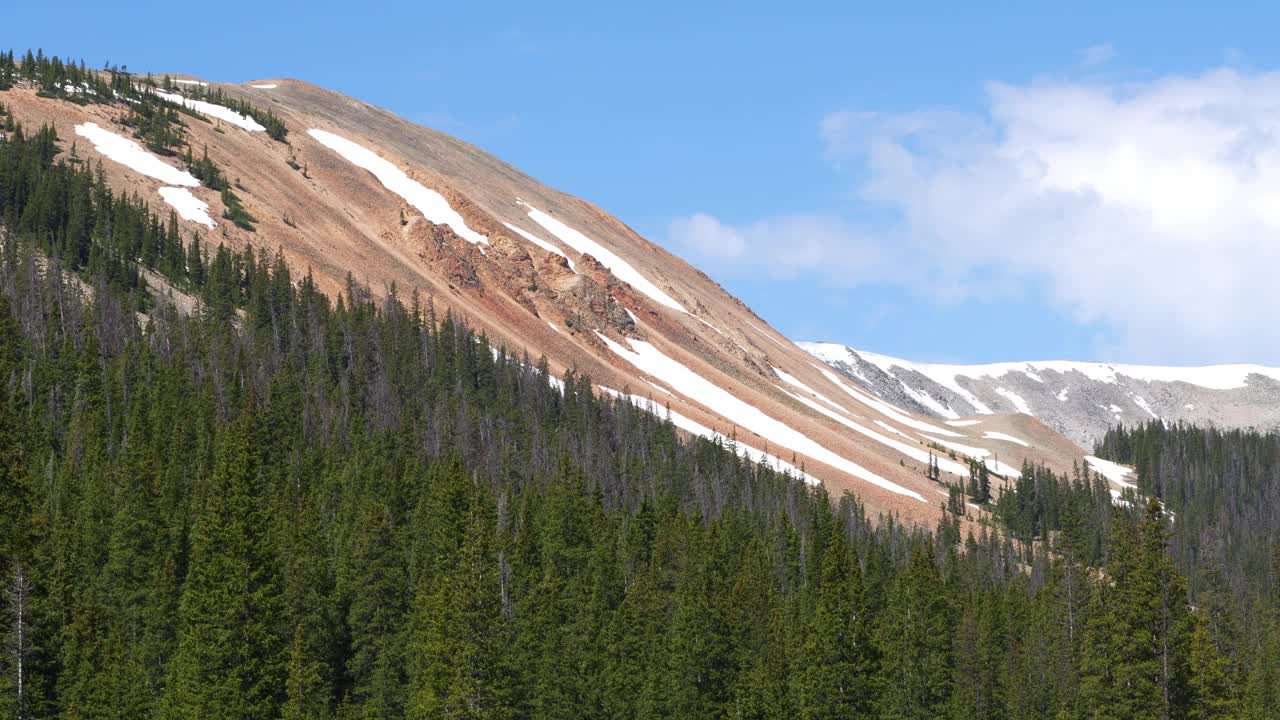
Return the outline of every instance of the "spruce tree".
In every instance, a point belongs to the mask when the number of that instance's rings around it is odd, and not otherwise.
[[[220,436],[214,469],[191,532],[190,566],[180,600],[177,651],[171,664],[162,717],[172,719],[268,717],[276,713],[282,698],[287,642],[282,631],[274,564],[266,530],[269,525],[258,496],[258,472],[254,441],[254,413],[250,406]]]

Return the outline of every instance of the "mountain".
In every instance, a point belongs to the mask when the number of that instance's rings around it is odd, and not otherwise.
[[[449,312],[487,335],[492,343],[547,360],[551,373],[587,375],[601,393],[627,398],[693,434],[732,442],[747,456],[824,483],[833,494],[852,489],[873,509],[932,523],[945,488],[925,476],[935,455],[944,478],[968,477],[971,457],[1003,476],[1015,476],[1024,460],[1066,471],[1083,460],[1085,433],[1063,436],[1024,414],[1004,414],[969,423],[935,423],[918,418],[1012,409],[1008,404],[960,405],[961,394],[895,392],[891,382],[868,382],[857,373],[839,375],[787,339],[707,276],[589,202],[557,191],[474,146],[349,97],[295,79],[267,79],[231,85],[180,75],[151,78],[85,73],[14,85],[0,96],[14,120],[29,128],[50,125],[75,161],[97,168],[112,188],[141,198],[164,216],[173,213],[184,240],[275,254],[332,296],[364,287],[375,296],[415,294],[438,318]],[[1123,470],[1110,473],[1123,485]]]
[[[1171,367],[1063,361],[1012,362],[981,365],[956,365],[919,363],[829,343],[799,342],[799,346],[848,377],[871,389],[877,396],[920,414],[952,421],[1010,412],[1032,416],[1088,449],[1101,439],[1109,427],[1122,424],[1129,426],[1157,419],[1167,422],[1265,430],[1280,429],[1280,368],[1241,364],[1192,367]]]

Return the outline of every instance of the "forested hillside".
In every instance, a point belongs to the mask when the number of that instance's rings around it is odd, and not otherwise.
[[[1223,440],[1181,469],[1179,444],[1117,431],[1104,448],[1116,459],[1137,461],[1142,484],[1169,506],[1130,495],[1118,506],[1091,478],[1063,479],[1029,466],[1014,487],[995,487],[997,511],[1013,535],[951,515],[933,531],[865,515],[860,504],[742,460],[731,446],[683,437],[660,417],[597,394],[587,377],[549,378],[538,359],[513,356],[434,308],[431,298],[393,291],[380,301],[355,282],[332,300],[273,253],[208,246],[135,198],[116,197],[53,131],[13,128],[0,141],[0,571],[4,590],[0,701],[5,716],[20,718],[833,718],[1268,718],[1280,716],[1280,598],[1274,516],[1247,504],[1275,498],[1274,439]],[[1198,574],[1187,581],[1188,528],[1209,528],[1189,508],[1203,497],[1226,545],[1257,529],[1216,604]],[[190,315],[160,298],[162,284],[200,300]],[[1049,481],[1086,499],[1058,505],[1037,489]]]

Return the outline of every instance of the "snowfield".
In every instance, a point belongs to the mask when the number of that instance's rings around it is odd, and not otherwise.
[[[661,380],[676,391],[774,444],[805,455],[886,490],[925,502],[924,498],[914,491],[892,482],[837,454],[783,423],[767,415],[757,408],[743,401],[669,357],[644,340],[628,339],[631,348],[626,348],[604,335],[596,333],[609,349],[639,369]],[[822,408],[818,403],[810,401],[813,407]]]
[[[179,187],[160,187],[159,193],[163,200],[173,208],[182,219],[213,228],[217,225],[208,214],[208,204],[193,195],[187,188]]]
[[[199,100],[191,99],[179,94],[156,91],[156,95],[168,101],[179,104],[208,116],[217,118],[243,129],[253,132],[265,131],[265,127],[261,125],[251,118],[231,110],[223,106]]]
[[[446,225],[466,241],[483,246],[489,244],[488,237],[469,228],[460,214],[453,209],[442,195],[420,184],[395,165],[363,146],[330,132],[311,128],[308,132],[312,137],[350,162],[370,172],[389,190],[398,195],[420,212],[432,223]]]
[[[199,181],[188,172],[172,167],[134,141],[100,127],[95,123],[84,123],[75,127],[76,134],[89,140],[97,151],[110,159],[146,176],[154,178],[168,185],[195,187],[199,186]]]
[[[259,89],[274,89],[278,87],[278,85],[274,83],[268,84],[255,84],[251,85],[252,88]]]
[[[558,255],[566,259],[571,270],[576,272],[576,268],[572,259],[562,250],[558,247],[514,225],[504,222],[503,224],[509,229],[538,247],[544,250]]]
[[[554,217],[517,198],[517,203],[527,208],[529,217],[564,243],[580,254],[589,254],[606,267],[618,278],[660,304],[677,311],[688,314],[686,309],[645,277],[626,261],[602,245]]]

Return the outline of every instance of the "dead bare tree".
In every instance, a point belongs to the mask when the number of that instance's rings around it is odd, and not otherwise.
[[[30,605],[30,598],[32,591],[32,583],[21,563],[14,565],[12,580],[6,589],[6,602],[8,614],[8,631],[5,641],[5,651],[11,662],[11,670],[14,674],[16,694],[16,720],[26,720],[26,664],[31,650]]]

